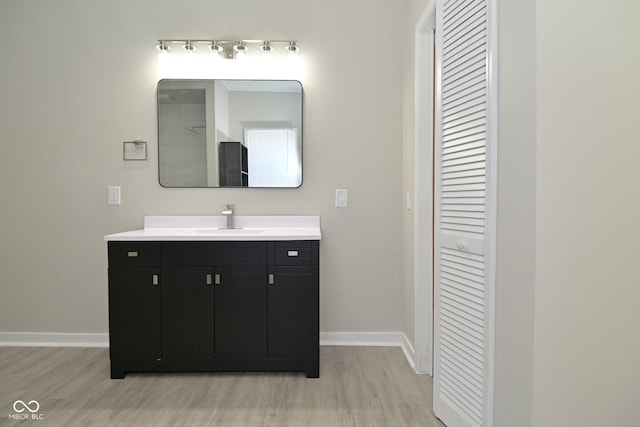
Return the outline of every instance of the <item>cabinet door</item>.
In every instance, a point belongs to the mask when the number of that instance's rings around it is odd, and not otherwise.
[[[319,346],[319,317],[318,298],[319,288],[318,267],[279,266],[269,268],[268,304],[269,322],[268,338],[269,342],[269,357],[317,357]]]
[[[215,286],[215,352],[217,358],[261,358],[267,356],[267,283],[266,266],[231,266],[229,267],[216,267],[216,275],[220,280]]]
[[[161,322],[159,274],[160,267],[109,267],[109,318],[110,340],[110,354],[112,359],[152,359],[156,360],[161,358]]]
[[[164,359],[189,358],[214,358],[214,309],[213,268],[207,267],[165,267],[162,271],[162,353]]]

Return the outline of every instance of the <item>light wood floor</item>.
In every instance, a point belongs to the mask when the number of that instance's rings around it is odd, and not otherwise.
[[[431,413],[431,377],[418,375],[411,369],[399,348],[375,347],[321,347],[320,379],[308,379],[302,374],[289,373],[201,374],[130,374],[123,380],[110,380],[108,350],[91,348],[26,348],[0,347],[0,425],[65,426],[81,425],[110,426],[342,426],[387,427],[413,426],[430,427],[443,426]],[[18,421],[8,417],[14,413],[13,405],[16,400],[39,402],[42,420]]]

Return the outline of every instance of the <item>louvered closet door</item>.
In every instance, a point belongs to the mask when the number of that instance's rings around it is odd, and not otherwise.
[[[487,0],[443,0],[438,3],[439,77],[438,86],[436,149],[435,251],[434,388],[434,412],[449,427],[488,425],[488,382],[488,305],[487,278],[488,254],[486,250],[487,222],[487,112],[488,108],[487,35]]]

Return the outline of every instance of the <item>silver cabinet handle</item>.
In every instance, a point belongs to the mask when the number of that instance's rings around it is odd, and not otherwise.
[[[211,274],[207,274],[206,277],[206,283],[207,285],[211,285],[212,283],[212,276]]]
[[[127,254],[127,256],[131,258],[132,257],[138,257],[139,253],[138,251],[128,251]]]
[[[152,283],[155,287],[156,286],[159,284],[159,275],[155,274],[153,274],[152,277]]]
[[[269,274],[268,277],[268,284],[270,285],[274,285],[275,283],[275,279],[274,274]]]
[[[289,258],[290,257],[297,257],[299,254],[300,253],[296,250],[290,250],[287,253]]]
[[[221,275],[219,274],[215,274],[215,285],[220,285],[221,283]]]

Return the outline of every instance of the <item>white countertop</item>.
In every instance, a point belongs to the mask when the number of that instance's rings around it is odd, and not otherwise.
[[[104,236],[105,241],[231,241],[282,240],[321,240],[320,216],[233,216],[235,229],[225,229],[226,223],[226,216],[144,216],[144,229],[128,231]]]

